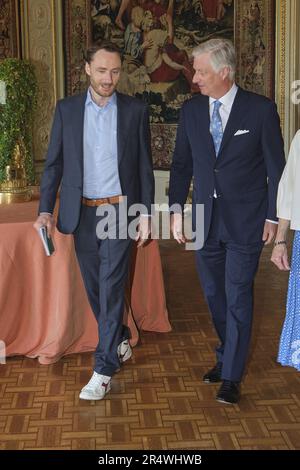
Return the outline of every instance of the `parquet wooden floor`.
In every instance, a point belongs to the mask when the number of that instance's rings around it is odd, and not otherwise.
[[[223,405],[215,401],[217,386],[202,383],[201,378],[204,372],[214,364],[215,336],[197,279],[193,252],[186,252],[173,242],[161,242],[161,248],[168,304],[173,331],[167,334],[142,333],[140,343],[134,350],[134,356],[113,379],[112,391],[100,402],[79,401],[78,394],[82,386],[89,380],[92,368],[92,354],[71,355],[50,366],[40,365],[37,360],[21,357],[8,358],[6,365],[0,365],[0,449],[245,449],[300,449],[300,374],[295,369],[283,367],[275,363],[281,327],[284,316],[287,275],[279,272],[269,263],[270,249],[266,250],[262,258],[255,288],[256,296],[252,346],[246,375],[242,385],[242,398],[238,406]]]

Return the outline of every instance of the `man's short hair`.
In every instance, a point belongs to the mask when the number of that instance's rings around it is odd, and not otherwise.
[[[229,78],[233,80],[235,75],[236,67],[236,56],[235,49],[233,44],[231,40],[220,38],[216,38],[207,41],[197,46],[193,49],[192,54],[194,58],[202,54],[206,53],[210,53],[210,61],[213,68],[216,72],[220,71],[224,67],[228,67],[230,70]]]
[[[122,62],[122,55],[121,51],[116,44],[112,43],[113,42],[101,40],[91,44],[85,52],[84,57],[85,61],[89,64],[91,63],[96,53],[101,50],[104,50],[111,53],[115,53],[118,54]]]

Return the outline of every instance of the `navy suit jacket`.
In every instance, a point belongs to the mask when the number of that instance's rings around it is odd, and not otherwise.
[[[191,181],[193,176],[193,214],[195,215],[194,204],[204,204],[204,242],[208,236],[211,220],[214,189],[216,190],[224,222],[233,241],[244,244],[261,242],[265,219],[276,220],[276,201],[278,184],[285,164],[284,149],[279,119],[275,103],[263,96],[238,88],[225,130],[218,157],[216,157],[213,141],[210,132],[209,98],[199,94],[185,103],[182,107],[170,177],[169,204],[185,204]],[[234,135],[238,130],[247,130],[250,132]]]
[[[59,100],[56,107],[43,176],[41,182],[41,192],[39,212],[53,212],[58,189],[61,182],[60,197],[60,202],[57,228],[63,233],[73,233],[78,225],[80,216],[83,185],[83,133],[85,104],[87,93],[86,93]],[[151,155],[151,145],[149,121],[147,107],[142,101],[129,96],[117,93],[117,140],[119,177],[123,195],[127,196],[128,207],[133,204],[138,203],[144,204],[150,213],[154,198],[154,180]]]

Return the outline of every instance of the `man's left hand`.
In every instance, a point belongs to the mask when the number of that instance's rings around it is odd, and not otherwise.
[[[152,223],[151,217],[145,216],[140,216],[138,231],[136,239],[137,243],[138,241],[137,246],[139,247],[145,244],[146,241],[148,240],[151,233],[151,221]]]
[[[277,230],[278,225],[277,224],[266,221],[264,226],[264,230],[262,240],[264,241],[265,245],[267,245],[271,243],[275,237]]]

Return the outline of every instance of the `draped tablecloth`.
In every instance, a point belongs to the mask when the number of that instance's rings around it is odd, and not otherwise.
[[[24,355],[30,357],[37,357],[40,363],[45,364],[55,362],[63,355],[94,350],[97,343],[97,324],[87,299],[75,253],[72,235],[63,235],[56,230],[54,235],[55,253],[50,257],[46,256],[40,239],[32,224],[37,216],[38,199],[30,202],[0,206],[0,339],[5,343],[7,356],[16,355]],[[137,343],[139,336],[139,329],[158,332],[167,332],[171,330],[166,305],[161,262],[157,240],[152,240],[146,246],[133,250],[131,273],[127,291],[124,318],[130,329],[132,347]]]

